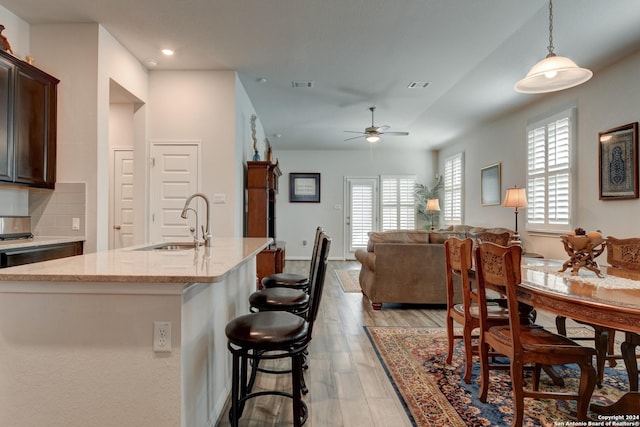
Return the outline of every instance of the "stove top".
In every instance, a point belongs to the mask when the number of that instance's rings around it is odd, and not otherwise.
[[[23,239],[32,238],[33,236],[31,232],[31,218],[27,216],[12,216],[10,217],[0,217],[0,240]]]
[[[0,241],[15,240],[20,240],[31,239],[34,237],[32,233],[27,233],[25,234],[4,234],[0,235]]]

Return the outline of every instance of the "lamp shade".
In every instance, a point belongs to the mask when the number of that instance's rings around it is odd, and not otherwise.
[[[554,55],[550,55],[534,65],[526,76],[515,84],[514,89],[519,92],[528,94],[553,92],[570,88],[581,84],[589,80],[593,75],[592,71],[587,69],[578,67],[575,62],[568,58]]]
[[[427,211],[439,211],[441,210],[439,204],[439,199],[428,199],[427,201],[427,205],[426,207]]]
[[[516,188],[510,188],[506,190],[505,198],[503,206],[513,208],[518,208],[527,207],[528,205],[525,188]]]

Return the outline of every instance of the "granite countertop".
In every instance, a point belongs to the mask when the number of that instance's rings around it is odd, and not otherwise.
[[[0,251],[10,249],[28,247],[35,247],[54,244],[74,242],[84,241],[85,237],[32,237],[34,238],[21,239],[0,240]]]
[[[121,249],[100,252],[0,269],[0,281],[42,281],[65,282],[112,282],[161,283],[197,283],[216,282],[222,280],[225,275],[250,257],[254,256],[272,242],[271,238],[222,238],[213,238],[213,247],[172,251],[152,250],[138,250],[154,244],[148,244]]]

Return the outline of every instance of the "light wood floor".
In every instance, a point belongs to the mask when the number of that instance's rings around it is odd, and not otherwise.
[[[397,427],[411,425],[392,386],[371,345],[363,326],[445,327],[445,309],[406,306],[389,304],[379,311],[372,310],[367,298],[360,293],[343,293],[334,271],[340,269],[359,269],[360,265],[357,261],[330,261],[326,276],[324,293],[319,316],[315,326],[313,339],[309,349],[309,368],[305,373],[305,378],[310,391],[304,399],[309,408],[309,418],[305,426],[316,427],[358,426]],[[240,426],[280,426],[291,425],[291,400],[282,397],[264,396],[248,401]],[[289,375],[263,375],[258,380],[257,387],[290,390]],[[308,274],[308,261],[287,261],[286,272]],[[553,326],[553,316],[539,312],[537,322],[545,326]],[[229,426],[227,407],[217,425],[221,427]]]

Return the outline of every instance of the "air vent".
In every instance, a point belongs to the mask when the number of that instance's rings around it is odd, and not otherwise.
[[[408,88],[425,88],[429,86],[430,84],[430,82],[422,81],[413,81],[415,82],[411,82],[408,86]]]
[[[313,81],[292,81],[292,87],[295,88],[312,88],[314,84]]]

